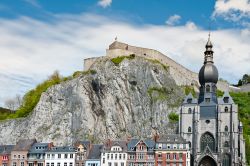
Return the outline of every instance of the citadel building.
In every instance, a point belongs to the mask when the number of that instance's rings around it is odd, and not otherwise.
[[[217,97],[216,93],[218,78],[218,71],[213,61],[213,55],[212,44],[209,37],[204,54],[204,64],[201,68],[199,74],[200,92],[198,98],[193,97],[191,93],[186,97],[181,107],[180,113],[179,130],[181,136],[189,142],[193,166],[235,166],[246,165],[245,160],[245,143],[243,137],[243,127],[238,118],[238,107],[234,102],[228,91],[224,93],[223,97]]]

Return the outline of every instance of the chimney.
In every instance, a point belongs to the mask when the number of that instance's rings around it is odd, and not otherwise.
[[[48,148],[50,151],[53,146],[54,148],[53,142],[51,142],[48,144]]]
[[[156,133],[153,137],[153,139],[156,143],[158,141],[160,137],[158,133]]]

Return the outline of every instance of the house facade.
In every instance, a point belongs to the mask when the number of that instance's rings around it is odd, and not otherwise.
[[[60,146],[56,147],[50,147],[52,148],[45,152],[45,166],[75,166],[75,148],[72,146]]]
[[[90,141],[80,141],[75,144],[76,151],[76,155],[75,153],[76,157],[76,166],[85,166],[85,162],[89,154],[90,148],[91,148],[91,144]]]
[[[46,151],[47,151],[54,145],[51,143],[35,143],[30,149],[28,154],[28,158],[27,163],[28,161],[28,166],[45,166],[45,155]]]
[[[3,145],[1,146],[0,147],[0,166],[11,166],[11,152],[14,147],[14,145]]]
[[[21,139],[23,140],[19,140],[11,152],[11,166],[28,166],[28,161],[27,163],[28,157],[28,153],[33,144],[37,142],[36,141],[35,139]]]
[[[103,148],[103,145],[101,144],[93,144],[91,147],[90,152],[85,163],[86,166],[101,166],[101,152]]]
[[[154,166],[155,161],[154,154],[154,150],[155,142],[152,140],[148,139],[144,140],[136,139],[132,139],[128,142],[127,153],[128,157],[127,162],[127,166]]]
[[[155,166],[190,166],[190,157],[189,144],[183,138],[178,135],[168,135],[167,137],[161,138],[156,141],[155,150]]]
[[[116,141],[108,140],[104,145],[102,150],[101,157],[101,166],[126,166],[127,158],[127,141]]]

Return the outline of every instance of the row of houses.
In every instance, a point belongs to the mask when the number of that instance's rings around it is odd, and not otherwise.
[[[54,146],[53,143],[40,143],[33,139],[28,139],[20,140],[14,145],[0,145],[0,162],[1,166],[155,166],[190,166],[190,157],[189,144],[182,138],[178,135],[170,135],[163,138],[157,138],[153,140],[149,139],[135,139],[135,138],[124,140],[108,140],[102,144],[93,144],[89,141],[79,141],[71,146]]]

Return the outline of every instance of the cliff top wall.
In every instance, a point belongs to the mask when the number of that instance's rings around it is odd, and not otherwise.
[[[155,59],[166,65],[170,67],[170,73],[178,85],[193,85],[198,88],[199,87],[198,74],[188,69],[182,65],[178,63],[162,53],[156,50],[147,48],[132,46],[128,44],[116,41],[111,44],[110,44],[108,49],[106,51],[106,56],[112,58],[114,58],[120,56],[125,56],[133,54],[150,59]],[[89,58],[84,60],[84,70],[88,70],[91,66],[97,60],[95,59],[103,58],[101,57],[97,58]],[[229,89],[229,85],[227,82],[223,81],[219,81],[217,85],[218,85],[218,89],[222,90],[223,91],[228,91]]]

